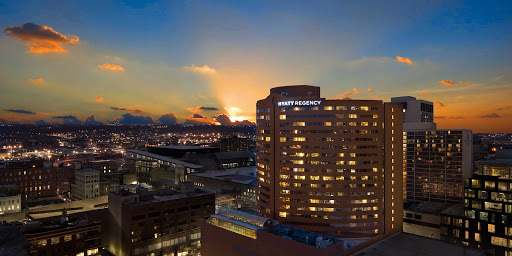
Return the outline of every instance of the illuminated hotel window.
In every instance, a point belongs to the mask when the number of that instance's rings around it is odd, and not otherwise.
[[[367,111],[369,110],[369,107],[365,106],[361,106],[360,109],[360,110]]]
[[[378,118],[378,116],[379,115],[375,114],[374,113],[373,118]]]
[[[361,122],[361,126],[367,126],[370,124],[367,122]]]
[[[287,138],[285,137],[280,137],[280,142],[286,142]]]
[[[347,106],[336,106],[336,110],[347,110],[348,109]]]
[[[356,118],[359,116],[356,114],[349,114],[349,118]]]
[[[313,180],[320,180],[320,176],[310,176],[310,179]]]
[[[286,120],[286,115],[280,115],[280,120]]]
[[[488,224],[488,232],[491,233],[495,233],[495,225],[493,224]]]
[[[326,106],[325,105],[324,110],[333,110],[333,107],[331,106]]]
[[[293,137],[293,141],[300,141],[298,142],[306,141],[306,138],[304,137]]]
[[[326,126],[330,126],[333,124],[330,122],[325,122],[324,125]]]
[[[279,212],[279,216],[282,217],[286,217],[287,216],[287,212]]]

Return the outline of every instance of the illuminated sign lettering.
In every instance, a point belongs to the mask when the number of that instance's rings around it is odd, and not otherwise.
[[[308,100],[304,101],[284,101],[278,102],[278,106],[317,106],[321,104],[321,101],[319,100]]]

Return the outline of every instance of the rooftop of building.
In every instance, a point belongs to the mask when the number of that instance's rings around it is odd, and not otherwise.
[[[447,215],[460,217],[464,217],[464,205],[461,203],[452,206],[446,209],[442,212],[443,215]]]
[[[0,193],[0,198],[5,197],[21,197],[21,194],[14,194],[4,193]]]
[[[219,149],[216,147],[208,147],[196,146],[178,145],[173,145],[169,146],[157,146],[153,148],[159,148],[177,150],[200,150],[215,149]]]
[[[24,256],[29,255],[25,252],[24,247],[29,247],[30,243],[24,236],[16,227],[12,226],[4,226],[0,222],[0,255],[20,256]]]
[[[254,158],[254,154],[250,151],[237,151],[235,152],[219,152],[215,153],[216,158],[221,161],[223,160],[236,159],[241,159]]]
[[[501,149],[503,150],[498,150],[494,156],[487,159],[476,161],[475,164],[480,165],[490,165],[503,166],[512,167],[512,149]]]
[[[260,230],[271,233],[278,236],[312,246],[317,246],[319,241],[325,241],[328,246],[336,243],[342,241],[342,240],[294,227],[277,223],[277,221],[248,213],[222,207],[220,207],[215,214],[211,216],[206,222],[213,225],[216,222],[211,219],[217,219],[231,223],[235,226],[239,226],[253,230]],[[229,227],[220,225],[219,227],[229,230],[234,227],[229,226]],[[232,230],[236,232],[236,228]]]
[[[201,177],[227,181],[244,184],[249,184],[256,180],[256,166],[251,166],[249,167],[245,167],[226,169],[227,170],[210,171],[199,173],[188,174]]]
[[[340,242],[342,240],[309,231],[294,227],[282,224],[277,224],[271,228],[271,233],[278,236],[292,240],[305,244],[313,246],[317,246],[316,245],[318,239],[330,241],[333,244]]]
[[[433,215],[440,215],[443,211],[451,206],[451,204],[446,204],[433,202],[417,201],[405,201],[404,204],[404,211],[408,211]]]
[[[77,170],[75,171],[85,173],[94,172],[99,172],[97,169],[93,168],[86,168]]]
[[[156,154],[150,153],[146,151],[131,149],[127,149],[127,152],[135,153],[140,155],[144,155],[144,156],[159,160],[176,164],[182,165],[188,168],[194,169],[198,169],[202,168],[202,166],[193,164],[179,160],[178,160],[174,158],[160,155]]]
[[[442,241],[404,233],[399,233],[376,243],[351,255],[356,256],[415,256],[419,255],[424,256],[455,255],[476,256],[485,255],[487,254],[483,251],[465,246],[452,244]]]
[[[189,182],[179,183],[180,187],[179,189],[169,189],[149,190],[146,188],[139,187],[136,192],[132,192],[128,190],[122,190],[118,192],[111,192],[110,194],[116,195],[122,197],[138,197],[138,200],[134,201],[131,200],[123,202],[123,204],[128,205],[138,205],[158,202],[162,202],[203,195],[212,194],[213,192],[193,186],[193,183]]]
[[[8,224],[17,228],[24,234],[35,234],[76,227],[88,225],[94,223],[99,223],[92,220],[84,216],[77,218],[68,218],[68,214],[63,212],[60,218],[44,220],[37,220],[18,222],[12,222]]]

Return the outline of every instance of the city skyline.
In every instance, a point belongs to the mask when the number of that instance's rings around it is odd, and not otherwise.
[[[391,97],[411,96],[435,103],[435,121],[440,129],[466,128],[478,132],[512,132],[512,106],[506,95],[512,94],[511,59],[511,4],[504,2],[469,3],[435,1],[422,4],[377,2],[369,4],[327,2],[319,4],[300,2],[267,3],[263,2],[240,3],[228,1],[220,3],[198,2],[170,2],[151,1],[141,4],[136,1],[111,2],[97,1],[49,4],[32,1],[0,2],[0,91],[0,123],[35,123],[42,119],[46,123],[165,123],[219,123],[228,125],[246,120],[255,122],[255,102],[267,95],[271,87],[299,84],[308,84],[321,87],[324,94],[355,99],[378,99],[389,101]]]

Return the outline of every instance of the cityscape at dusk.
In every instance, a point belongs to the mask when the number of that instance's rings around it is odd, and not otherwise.
[[[64,1],[0,1],[0,256],[437,256],[441,255],[512,256],[512,20],[512,3],[505,1],[178,1],[148,0]]]
[[[196,122],[229,124],[245,120],[255,122],[254,102],[265,95],[269,88],[289,84],[309,84],[319,86],[333,98],[376,99],[388,100],[392,97],[410,95],[436,103],[437,121],[440,127],[469,128],[477,132],[511,132],[512,122],[510,99],[503,96],[512,94],[510,34],[511,20],[511,5],[506,1],[480,2],[465,1],[377,2],[368,3],[328,1],[319,3],[305,1],[293,2],[265,2],[131,1],[48,2],[44,1],[3,1],[0,5],[0,26],[3,31],[0,41],[0,118],[2,123],[119,123],[173,123]]]

